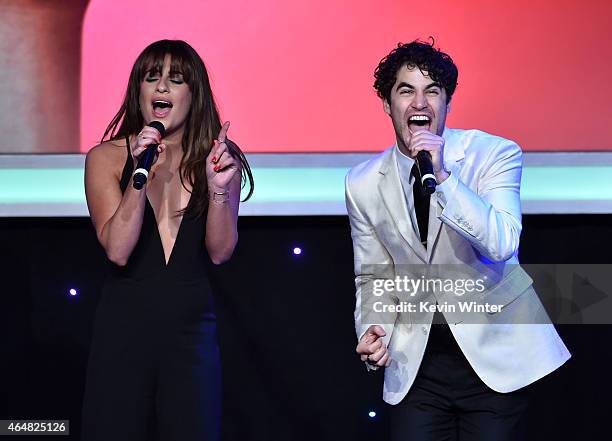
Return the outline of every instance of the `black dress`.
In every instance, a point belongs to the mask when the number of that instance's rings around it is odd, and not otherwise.
[[[140,237],[125,267],[113,266],[111,275],[104,284],[96,313],[83,408],[83,440],[134,441],[153,439],[166,441],[217,440],[219,436],[221,393],[220,366],[213,301],[207,271],[211,263],[205,247],[205,219],[184,215],[167,265],[153,209],[147,199]],[[123,193],[130,182],[133,166],[128,142],[128,153],[121,180]]]

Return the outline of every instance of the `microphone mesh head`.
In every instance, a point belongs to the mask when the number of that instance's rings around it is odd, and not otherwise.
[[[156,129],[160,133],[162,138],[165,136],[165,129],[164,124],[158,121],[152,121],[147,125],[149,126]]]

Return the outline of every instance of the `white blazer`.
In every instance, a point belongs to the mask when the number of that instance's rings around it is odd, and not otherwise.
[[[570,354],[551,323],[532,285],[532,279],[519,267],[517,255],[521,230],[520,184],[522,165],[522,151],[514,142],[476,130],[446,129],[442,135],[445,139],[444,162],[451,175],[431,197],[427,249],[422,245],[413,225],[409,211],[414,209],[411,191],[407,191],[408,202],[400,184],[395,146],[350,170],[345,181],[346,199],[353,241],[356,291],[355,323],[359,338],[371,324],[380,324],[386,331],[384,339],[393,361],[385,371],[383,399],[390,404],[398,404],[408,392],[415,378],[427,344],[433,313],[413,314],[403,312],[391,313],[383,320],[372,311],[371,302],[380,299],[361,293],[371,292],[373,280],[381,276],[368,268],[369,264],[386,265],[387,277],[394,277],[413,268],[460,268],[466,278],[486,277],[487,283],[482,298],[494,304],[505,305],[499,313],[481,313],[480,320],[465,322],[464,316],[443,312],[458,345],[477,374],[486,385],[497,392],[511,392],[527,385],[550,373],[570,358]],[[397,303],[399,299],[392,296],[386,300]]]

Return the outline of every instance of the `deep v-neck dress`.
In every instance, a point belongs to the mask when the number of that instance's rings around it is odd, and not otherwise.
[[[154,211],[147,198],[139,240],[124,267],[113,265],[111,273],[104,285],[95,318],[83,412],[83,440],[147,440],[152,433],[158,433],[153,439],[186,441],[217,439],[219,430],[220,396],[220,373],[214,310],[208,272],[211,263],[205,247],[205,220],[188,214],[183,216],[167,265]],[[130,184],[133,164],[128,144],[128,153],[120,184],[123,193]]]

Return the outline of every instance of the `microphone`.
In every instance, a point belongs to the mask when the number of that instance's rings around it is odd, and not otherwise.
[[[159,144],[149,144],[147,148],[141,155],[138,161],[137,167],[133,175],[133,187],[138,190],[142,189],[147,182],[148,174],[155,159]],[[165,127],[160,121],[151,121],[148,126],[156,129],[160,133],[162,138],[165,136]]]
[[[417,153],[416,161],[418,169],[421,176],[421,182],[426,193],[430,195],[435,192],[436,187],[437,183],[433,170],[433,166],[431,160],[431,155],[426,151],[422,150]]]

